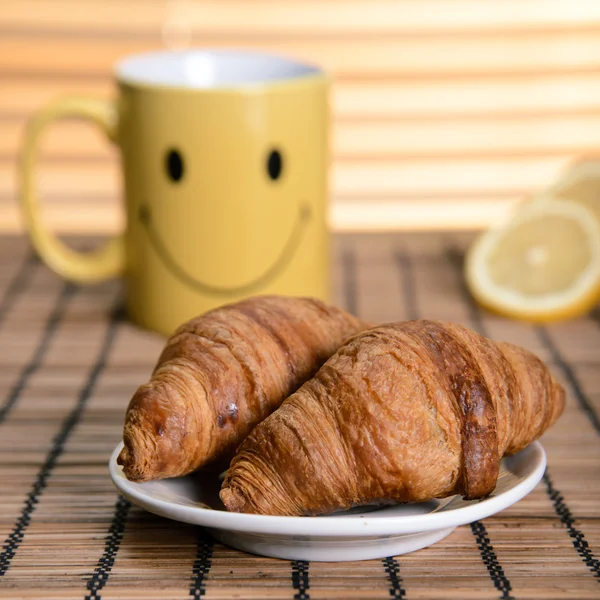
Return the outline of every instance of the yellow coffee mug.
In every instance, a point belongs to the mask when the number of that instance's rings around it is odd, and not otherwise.
[[[21,171],[22,207],[33,244],[45,262],[60,275],[76,282],[92,282],[123,274],[127,306],[131,319],[143,326],[169,335],[182,322],[215,306],[255,294],[270,293],[329,297],[329,243],[326,219],[328,144],[328,79],[321,69],[275,56],[235,51],[188,50],[155,52],[126,58],[115,67],[119,93],[115,101],[66,97],[53,102],[34,117],[27,130]],[[96,123],[120,149],[124,176],[127,220],[125,234],[112,239],[96,253],[82,254],[67,247],[45,227],[40,217],[35,181],[36,152],[41,133],[52,120],[67,116],[83,117]]]

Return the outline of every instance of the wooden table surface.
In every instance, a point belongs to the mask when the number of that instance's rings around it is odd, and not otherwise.
[[[4,541],[0,561],[0,598],[118,599],[187,598],[319,599],[384,598],[408,599],[489,598],[600,598],[600,320],[597,316],[547,327],[536,327],[488,315],[472,302],[461,281],[461,259],[470,236],[445,234],[339,237],[335,240],[334,277],[337,302],[369,320],[386,321],[425,317],[446,319],[471,326],[486,335],[524,345],[544,358],[569,391],[566,411],[557,425],[542,438],[550,462],[544,479],[527,498],[493,517],[459,528],[437,545],[405,556],[351,563],[306,563],[256,557],[215,543],[198,528],[152,516],[118,496],[107,473],[108,456],[119,440],[124,412],[133,389],[147,378],[164,340],[125,321],[118,309],[120,288],[117,282],[83,288],[64,283],[35,260],[23,238],[0,238],[0,534]]]

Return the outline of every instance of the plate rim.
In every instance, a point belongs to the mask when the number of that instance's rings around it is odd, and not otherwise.
[[[450,510],[419,515],[396,516],[369,518],[368,514],[363,517],[326,516],[314,517],[274,516],[237,513],[182,505],[155,498],[139,489],[139,484],[126,479],[116,461],[123,446],[122,440],[113,451],[109,463],[110,476],[116,488],[130,501],[148,511],[163,517],[209,528],[262,535],[347,538],[398,535],[417,533],[467,524],[492,515],[514,504],[529,494],[543,477],[547,462],[545,450],[539,441],[535,441],[511,458],[527,453],[534,466],[532,472],[512,487],[505,491],[476,503]],[[308,523],[314,523],[317,527],[311,528]]]

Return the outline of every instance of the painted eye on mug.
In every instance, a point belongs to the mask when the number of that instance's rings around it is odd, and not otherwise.
[[[175,149],[169,149],[165,156],[165,166],[168,177],[174,182],[178,182],[182,179],[184,172],[184,162],[181,153]]]
[[[275,180],[279,179],[283,169],[283,159],[281,153],[277,149],[273,149],[268,154],[266,166],[268,175],[271,180]]]

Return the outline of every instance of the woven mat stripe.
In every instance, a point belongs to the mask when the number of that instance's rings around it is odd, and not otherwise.
[[[30,491],[27,496],[20,514],[15,523],[12,531],[6,539],[0,557],[0,578],[6,574],[22,542],[34,512],[60,456],[64,451],[66,442],[79,422],[100,376],[105,369],[110,352],[112,348],[120,319],[120,316],[115,309],[112,314],[96,361],[89,373],[87,380],[79,393],[75,406],[63,422],[61,428],[53,440],[45,460],[38,473]]]
[[[593,406],[586,395],[573,367],[566,359],[558,347],[553,341],[546,327],[539,326],[534,328],[538,337],[543,346],[546,348],[553,360],[562,372],[570,387],[582,411],[584,412],[598,434],[600,435],[600,419],[595,411]]]
[[[208,575],[212,565],[213,542],[211,538],[207,536],[205,532],[199,528],[198,531],[196,556],[193,564],[192,577],[192,582],[189,591],[189,595],[193,598],[197,599],[205,595]]]
[[[587,565],[594,576],[598,577],[598,563],[582,531],[575,526],[575,520],[563,496],[551,483],[549,468],[547,468],[544,477],[547,496],[551,502],[555,512],[561,523],[565,525],[567,532],[572,539],[573,546],[583,562]],[[481,311],[479,307],[467,289],[462,273],[463,263],[463,255],[454,248],[447,251],[447,257],[458,275],[460,282],[460,289],[467,305],[473,322],[482,335],[486,335],[486,330]]]
[[[404,600],[406,597],[406,591],[403,586],[402,578],[400,574],[400,563],[395,557],[388,557],[382,560],[385,572],[390,583],[389,595],[395,600]]]
[[[412,260],[407,251],[397,249],[394,254],[394,260],[400,279],[400,285],[402,293],[405,312],[407,320],[415,320],[420,318],[420,310],[416,307],[418,306]]]
[[[572,544],[588,568],[600,584],[600,561],[596,559],[589,545],[582,532],[575,527],[575,520],[562,495],[554,486],[549,474],[546,472],[543,478],[546,488],[547,493],[553,503],[555,510],[559,516],[561,521],[565,526],[572,540]]]
[[[470,527],[480,554],[481,559],[488,571],[492,583],[501,594],[500,598],[504,600],[512,600],[510,593],[512,587],[496,554],[485,525],[480,521],[475,521]],[[413,313],[408,313],[409,319],[416,319],[420,317],[418,313],[415,291],[414,271],[412,266],[412,262],[408,253],[397,251],[395,259],[403,284],[406,288],[404,292],[405,296],[413,307]],[[473,321],[477,328],[481,331],[482,323]]]
[[[296,561],[291,561],[292,572],[291,577],[292,586],[295,591],[294,600],[310,600],[310,596],[308,591],[310,587],[309,576],[309,561],[298,560]]]
[[[343,256],[345,301],[345,308],[356,315],[358,311],[357,266],[357,259],[354,249],[347,249]],[[390,584],[389,593],[391,598],[404,598],[405,596],[402,579],[400,573],[400,566],[399,561],[392,557],[382,559],[382,564],[384,569],[384,573]],[[399,592],[403,595],[398,596]],[[298,600],[302,600],[303,597]]]
[[[342,294],[341,303],[346,310],[353,314],[358,315],[357,294],[356,265],[356,258],[352,249],[347,247],[342,250],[339,264],[342,271]],[[309,592],[310,586],[310,565],[309,561],[300,561],[290,561],[291,571],[291,582],[294,593],[293,600],[310,600],[310,596]]]
[[[400,277],[400,283],[402,294],[405,313],[406,317],[410,320],[417,319],[418,315],[417,304],[412,266],[412,262],[408,253],[397,251],[394,256]],[[395,557],[388,557],[383,560],[383,566],[390,583],[389,595],[395,600],[403,600],[406,596],[406,592],[400,572],[400,563]]]
[[[467,288],[463,273],[463,266],[464,258],[462,253],[454,247],[447,248],[445,255],[448,261],[456,274],[460,293],[462,300],[467,308],[469,319],[473,327],[477,332],[486,337],[490,337],[484,322],[482,314],[478,306]]]
[[[357,273],[356,256],[352,250],[346,249],[343,253],[341,261],[343,280],[343,295],[342,302],[344,309],[354,315],[358,315],[357,296]]]
[[[101,590],[107,585],[119,551],[130,515],[131,503],[120,495],[115,505],[111,522],[106,538],[103,554],[99,559],[92,575],[87,579],[86,586],[89,593],[85,596],[85,600],[101,600]],[[193,598],[200,598],[206,594],[206,581],[212,565],[212,559],[213,541],[202,529],[198,528],[196,556],[193,563],[189,595]]]
[[[595,558],[594,554],[582,532],[575,527],[575,520],[561,493],[555,488],[547,470],[544,476],[544,482],[546,486],[546,491],[553,504],[555,511],[566,528],[575,549],[583,561],[600,584],[600,561]],[[553,341],[545,327],[536,327],[535,330],[538,337],[562,372],[569,385],[574,396],[578,402],[580,408],[586,415],[595,429],[596,433],[600,435],[600,420],[588,398],[571,364],[566,360],[558,347]]]
[[[115,562],[123,537],[131,506],[130,502],[121,496],[119,496],[116,503],[113,516],[106,539],[103,554],[98,561],[93,573],[88,579],[86,583],[86,587],[89,592],[85,597],[85,600],[100,600],[101,596],[99,592],[103,589],[107,582]]]
[[[0,305],[0,325],[1,325],[13,304],[18,297],[26,288],[31,278],[35,266],[38,262],[35,253],[29,253],[25,258],[11,281],[5,289]]]
[[[131,503],[120,495],[115,505],[106,538],[103,555],[99,558],[93,573],[87,580],[86,585],[89,593],[85,596],[85,600],[101,600],[101,590],[107,585],[114,566],[129,519]],[[206,580],[212,565],[212,555],[213,541],[199,527],[196,555],[193,565],[189,595],[194,598],[200,598],[206,594]]]
[[[44,326],[41,338],[29,361],[23,368],[17,380],[8,394],[4,403],[0,408],[0,425],[4,422],[10,412],[16,405],[22,393],[25,389],[30,379],[40,367],[62,320],[69,302],[75,294],[78,289],[76,286],[70,283],[65,283],[62,288],[61,292],[58,296],[55,305]]]

